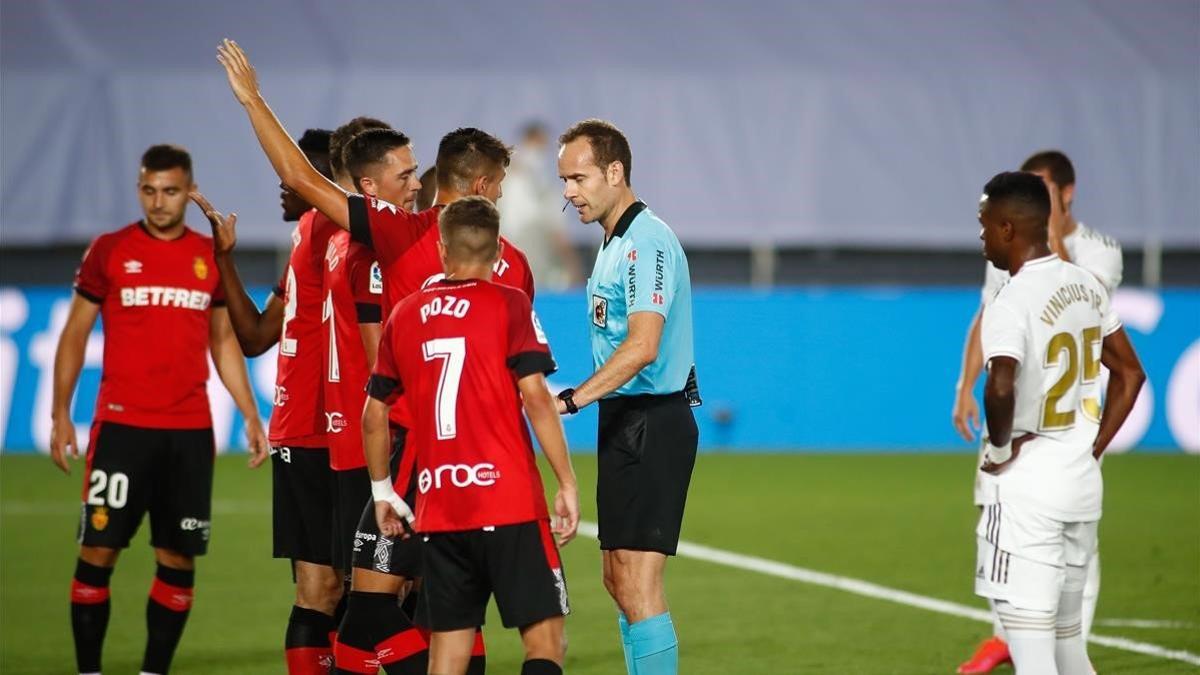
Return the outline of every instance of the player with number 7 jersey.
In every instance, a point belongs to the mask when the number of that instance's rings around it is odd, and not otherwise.
[[[527,297],[517,289],[480,280],[441,280],[401,301],[385,324],[379,354],[367,393],[390,404],[404,394],[413,421],[406,444],[416,450],[417,496],[415,529],[423,533],[470,530],[549,518],[529,434],[521,414],[521,402],[515,383],[518,378],[537,372],[548,374],[557,370],[547,342]]]
[[[520,628],[526,656],[522,672],[561,673],[564,616],[569,613],[565,577],[552,533],[557,532],[564,543],[574,535],[578,522],[578,491],[557,411],[543,376],[556,370],[547,341],[527,296],[522,291],[489,281],[499,254],[499,215],[486,198],[470,197],[454,201],[438,216],[442,239],[438,245],[447,276],[399,302],[385,324],[363,414],[364,447],[371,475],[376,525],[386,537],[402,534],[399,518],[413,515],[386,477],[386,409],[404,392],[412,418],[408,442],[418,470],[415,523],[425,542],[421,549],[424,574],[415,622],[431,630],[429,672],[465,672],[476,627],[483,625],[489,597],[494,594],[504,627]],[[527,414],[559,485],[554,508],[561,521],[551,528],[542,484],[522,410]]]

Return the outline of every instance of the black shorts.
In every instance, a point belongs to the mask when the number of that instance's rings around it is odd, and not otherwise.
[[[271,455],[273,474],[273,557],[322,565],[332,565],[332,535],[334,524],[334,476],[329,464],[328,448],[308,448],[289,446],[272,446]]]
[[[375,505],[368,486],[365,507],[360,506],[360,517],[357,522],[357,529],[353,532],[352,553],[352,565],[356,568],[365,569],[410,579],[421,576],[422,566],[421,554],[422,540],[416,536],[411,536],[407,539],[399,539],[383,536],[379,531],[375,515]],[[393,426],[392,431],[393,450],[390,459],[390,474],[395,477],[405,450],[406,429]],[[409,489],[402,497],[410,507],[415,509],[416,483],[415,479],[409,481]]]
[[[334,472],[335,484],[332,552],[333,567],[344,572],[350,570],[352,563],[352,553],[356,530],[360,520],[364,503],[372,501],[369,472],[365,467]]]
[[[424,536],[425,542],[422,551],[425,569],[415,622],[433,631],[451,631],[484,625],[489,598],[494,594],[503,625],[507,628],[523,627],[548,619],[566,615],[570,613],[565,578],[557,549],[547,519],[463,532],[432,533]]]
[[[95,422],[92,427],[82,500],[78,542],[90,547],[127,548],[147,511],[150,516],[152,547],[172,550],[192,557],[206,553],[210,532],[211,500],[215,447],[212,429],[150,429],[108,422]]]
[[[601,400],[599,409],[597,494],[599,541],[603,550],[621,549],[655,551],[670,555],[676,554],[688,489],[697,454],[698,432],[691,408],[682,392],[668,395],[623,396]]]

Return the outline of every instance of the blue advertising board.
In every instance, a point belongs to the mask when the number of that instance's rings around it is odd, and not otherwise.
[[[697,372],[705,404],[696,410],[703,449],[729,451],[974,451],[951,428],[950,414],[965,330],[978,304],[978,289],[954,288],[838,287],[764,291],[704,288],[695,292]],[[1192,289],[1151,292],[1125,289],[1113,298],[1150,379],[1113,449],[1183,450],[1200,453],[1200,291]],[[0,436],[3,452],[44,452],[48,444],[54,352],[71,297],[66,288],[0,287]],[[587,337],[588,308],[581,293],[539,294],[536,307],[561,369],[550,380],[555,389],[577,385],[592,372]],[[91,339],[73,410],[84,443],[99,383],[103,337],[98,329]],[[242,447],[242,423],[232,402],[214,376],[209,385],[219,450]],[[251,361],[251,376],[264,420],[269,415],[275,368],[274,351]],[[595,448],[595,406],[564,421],[572,448]],[[269,291],[261,287],[251,294],[264,299]]]

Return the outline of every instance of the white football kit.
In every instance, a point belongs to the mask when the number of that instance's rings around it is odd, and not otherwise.
[[[1076,229],[1064,239],[1064,244],[1072,262],[1086,270],[1098,279],[1110,295],[1121,282],[1123,274],[1122,248],[1116,240],[1101,234],[1081,223],[1077,223]],[[988,307],[1010,278],[1007,272],[997,268],[989,262],[985,262],[985,280],[981,295],[981,303],[985,316]],[[990,475],[975,471],[974,505],[981,506],[990,503],[989,496],[993,494]],[[977,467],[982,464],[982,454],[980,454]]]
[[[1017,360],[1013,439],[1032,432],[1036,437],[1023,445],[1018,456],[1002,473],[988,481],[983,510],[977,531],[976,593],[1030,609],[1053,611],[1057,604],[1067,565],[1083,567],[1094,550],[1103,492],[1099,463],[1091,455],[1101,416],[1100,362],[1103,339],[1122,327],[1110,306],[1108,290],[1092,272],[1051,255],[1028,262],[1001,288],[983,314],[981,332],[984,362],[1000,356]]]

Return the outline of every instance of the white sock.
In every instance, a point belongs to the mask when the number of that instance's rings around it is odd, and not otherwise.
[[[993,618],[993,635],[1007,641],[1006,633],[1003,626],[996,609],[996,601],[992,599],[989,599],[989,603]]]
[[[1016,671],[1021,675],[1059,675],[1055,658],[1055,612],[1025,609],[1016,607],[1005,601],[1001,600],[996,602],[996,609],[1007,634],[1007,641]]]
[[[1089,559],[1087,576],[1083,590],[1082,605],[1082,635],[1085,641],[1090,635],[1094,621],[1100,588],[1100,560],[1098,550]]]
[[[1092,671],[1082,630],[1082,620],[1083,588],[1088,572],[1086,568],[1067,566],[1063,590],[1060,594],[1056,623],[1055,659],[1060,675],[1091,675]]]

